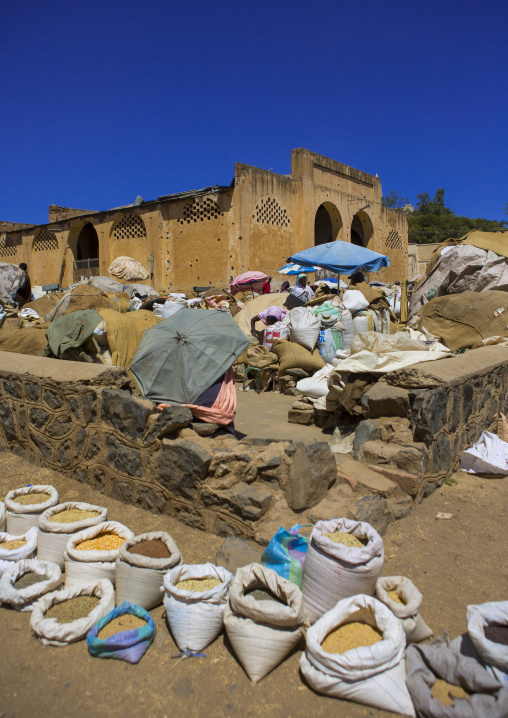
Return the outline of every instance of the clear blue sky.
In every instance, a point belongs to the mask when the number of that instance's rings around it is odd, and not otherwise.
[[[507,84],[507,49],[508,5],[507,1],[447,0],[420,2],[366,0],[362,2],[281,0],[195,2],[167,0],[88,0],[84,2],[3,2],[1,16],[1,163],[0,220],[46,223],[48,204],[101,210],[132,202],[138,194],[148,201],[164,194],[232,182],[235,161],[289,174],[291,148],[304,147],[381,177],[384,193],[395,188],[414,203],[416,194],[446,187],[445,201],[457,214],[506,220],[503,208],[508,199]]]

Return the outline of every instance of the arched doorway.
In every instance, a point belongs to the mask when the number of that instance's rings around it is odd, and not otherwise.
[[[98,259],[99,255],[99,244],[97,232],[92,224],[88,222],[82,228],[78,237],[76,248],[76,260],[79,261],[91,259]]]
[[[330,202],[323,202],[316,211],[314,232],[315,240],[315,246],[334,241],[341,238],[341,233],[343,224],[341,216],[336,206]]]
[[[354,215],[351,227],[351,243],[368,248],[373,235],[373,227],[369,216],[363,211],[359,211]]]

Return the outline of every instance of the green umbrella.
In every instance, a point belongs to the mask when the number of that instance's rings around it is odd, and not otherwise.
[[[193,404],[202,393],[218,380],[248,346],[249,341],[228,313],[212,310],[182,309],[169,318],[146,330],[130,369],[145,397],[156,402],[164,402]]]

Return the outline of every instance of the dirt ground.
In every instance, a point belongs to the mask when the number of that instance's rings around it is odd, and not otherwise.
[[[30,615],[0,607],[0,718],[104,715],[112,718],[135,715],[160,716],[227,716],[288,718],[302,716],[349,718],[391,715],[382,711],[318,695],[308,688],[297,671],[301,647],[257,685],[251,684],[222,634],[206,651],[206,658],[179,660],[171,657],[177,650],[163,618],[162,605],[151,612],[157,627],[156,639],[139,664],[132,666],[120,661],[91,658],[84,641],[65,647],[44,646],[30,634]],[[405,575],[412,579],[423,594],[422,615],[437,635],[447,628],[453,637],[466,629],[465,614],[467,604],[508,598],[506,560],[508,479],[475,478],[461,473],[414,509],[410,516],[390,526],[384,539],[386,560],[383,575]],[[191,529],[168,517],[152,514],[105,497],[83,485],[46,469],[39,469],[10,454],[0,452],[0,497],[11,489],[31,483],[52,483],[58,490],[62,501],[78,499],[107,506],[108,518],[122,522],[137,533],[156,529],[170,531],[188,563],[212,561],[223,539]],[[436,520],[439,511],[453,514],[451,520]]]

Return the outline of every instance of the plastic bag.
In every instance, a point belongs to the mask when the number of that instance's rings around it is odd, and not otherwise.
[[[86,640],[90,654],[95,657],[120,659],[133,664],[138,663],[154,639],[156,632],[156,626],[150,614],[143,608],[125,601],[103,618],[89,631]],[[98,633],[109,623],[116,618],[126,614],[131,614],[145,621],[147,625],[138,628],[118,632],[105,639],[98,638]]]
[[[230,585],[233,575],[224,568],[208,563],[206,564],[191,564],[178,566],[170,570],[164,577],[164,587],[165,591],[164,604],[168,623],[176,643],[181,651],[197,652],[203,649],[215,639],[223,628],[223,615]],[[215,578],[221,581],[219,585],[209,590],[201,592],[196,592],[177,588],[176,584],[186,579]]]
[[[334,607],[338,600],[359,594],[374,595],[376,582],[382,571],[384,559],[383,541],[377,531],[368,523],[341,518],[328,521],[319,521],[315,526],[311,535],[308,548],[302,587],[305,607],[312,623],[327,611]],[[324,534],[343,531],[368,540],[367,544],[361,548],[348,547],[343,544],[334,542]]]
[[[21,535],[28,531],[31,527],[38,527],[39,518],[42,513],[49,508],[58,504],[58,492],[53,486],[47,485],[34,485],[13,490],[8,493],[5,498],[5,502],[7,521],[7,532],[14,535]],[[20,504],[15,501],[16,496],[26,495],[31,493],[42,493],[49,494],[50,498],[45,502],[37,504]]]
[[[100,579],[108,579],[114,586],[115,580],[115,562],[119,554],[119,549],[109,550],[81,550],[76,548],[77,545],[86,540],[92,539],[105,532],[113,532],[126,540],[134,537],[134,533],[122,524],[110,521],[99,524],[72,535],[68,540],[64,556],[65,570],[65,587],[84,586]]]
[[[40,561],[36,559],[23,559],[15,563],[3,573],[0,579],[0,603],[22,611],[31,611],[33,603],[46,593],[56,590],[62,583],[62,576],[60,568],[57,564],[49,561]],[[16,589],[14,585],[25,573],[33,573],[46,578],[44,580],[22,589]]]
[[[361,311],[369,307],[369,302],[365,298],[362,292],[358,290],[349,289],[344,292],[342,297],[342,301],[345,307],[353,314],[357,312]]]
[[[73,534],[90,527],[105,522],[107,518],[107,508],[78,502],[66,502],[47,509],[39,518],[39,531],[37,553],[38,559],[55,562],[63,569],[64,563],[64,554],[68,540]],[[67,523],[60,523],[49,519],[63,511],[73,509],[98,512],[98,516],[78,521]]]
[[[114,607],[114,589],[112,583],[107,580],[99,580],[94,583],[83,586],[75,586],[45,595],[34,604],[31,619],[31,630],[44,644],[59,646],[78,641],[84,639],[91,628],[102,618],[112,611]],[[54,618],[44,618],[45,613],[53,606],[79,596],[94,596],[100,600],[99,604],[86,616],[67,623],[60,623]]]
[[[429,638],[433,633],[419,613],[421,603],[423,597],[411,580],[405,577],[398,576],[380,577],[376,583],[376,598],[387,606],[401,622],[408,643],[418,642]],[[397,603],[387,593],[395,590],[404,599],[405,604]]]
[[[370,596],[358,595],[340,601],[326,613],[307,631],[306,648],[300,659],[300,669],[310,686],[320,693],[369,705],[385,710],[415,716],[414,708],[405,683],[405,666],[404,659],[405,637],[400,622],[386,606]],[[363,622],[380,629],[384,639],[370,646],[364,646],[337,654],[327,653],[321,644],[329,633],[343,624],[356,621]]]
[[[163,600],[161,589],[164,577],[168,570],[182,563],[182,556],[175,542],[167,532],[150,532],[133,537],[124,543],[120,548],[115,571],[116,601],[118,606],[126,601],[137,605],[149,610],[161,604]],[[169,558],[153,558],[130,552],[131,548],[142,541],[149,541],[158,540],[165,544],[170,554]]]
[[[264,550],[261,559],[261,564],[265,567],[273,570],[282,577],[292,582],[301,588],[309,538],[298,534],[303,525],[295,525],[289,531],[281,527]]]
[[[429,644],[414,644],[408,647],[406,652],[407,686],[418,715],[424,718],[506,718],[508,714],[508,691],[502,689],[501,685],[474,659],[453,652],[446,640],[439,639]],[[456,700],[453,706],[446,706],[432,696],[431,688],[437,678],[462,687],[472,695],[466,700]]]
[[[342,349],[342,337],[343,333],[342,330],[334,328],[327,328],[320,331],[318,342],[319,351],[324,360],[329,363],[335,356],[335,352]]]
[[[224,611],[224,626],[234,651],[246,672],[253,682],[258,682],[282,661],[298,643],[304,634],[304,626],[308,625],[303,605],[303,597],[299,588],[289,581],[279,576],[275,571],[254,563],[238,569],[229,589],[229,598]],[[267,588],[276,596],[284,601],[286,605],[272,600],[258,600],[246,593],[250,589]]]
[[[305,307],[298,307],[289,311],[290,325],[290,340],[303,346],[312,352],[318,341],[321,328],[321,323],[319,318],[315,316],[309,308]]]
[[[487,474],[508,475],[508,443],[500,439],[496,434],[484,430],[478,441],[473,447],[462,452],[460,457],[461,469],[468,473],[475,474],[482,473]]]
[[[7,532],[0,533],[0,577],[4,571],[11,567],[13,562],[25,559],[34,558],[37,548],[38,528],[32,527],[24,535],[13,535]],[[19,548],[12,550],[1,548],[1,544],[6,542],[22,540],[26,540],[25,544]]]
[[[264,332],[263,344],[270,349],[275,341],[282,339],[289,339],[290,333],[289,327],[285,324],[281,322],[278,322],[272,325],[267,325]]]

